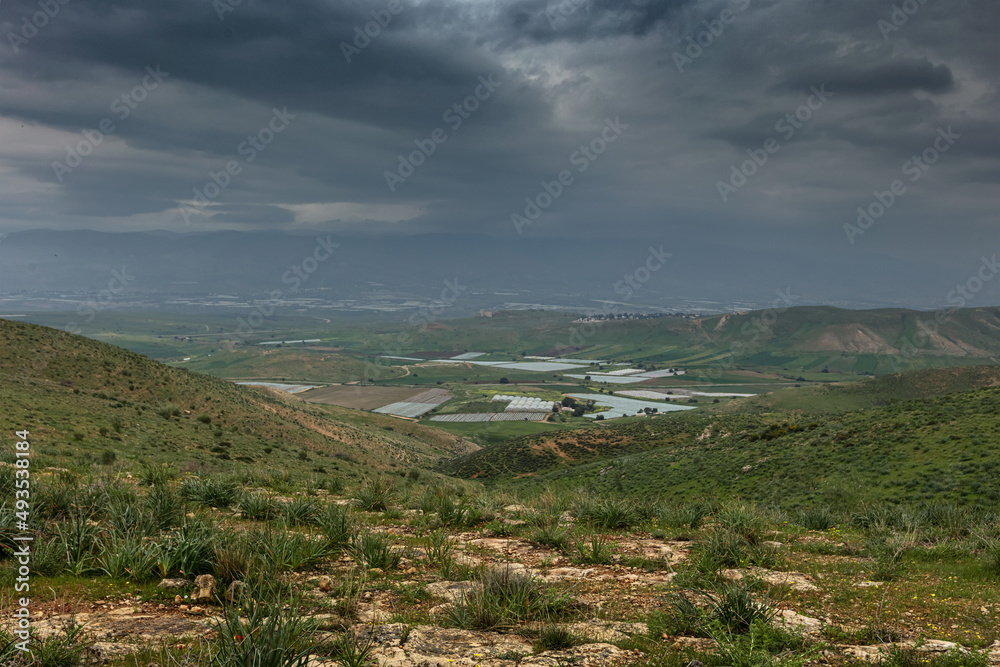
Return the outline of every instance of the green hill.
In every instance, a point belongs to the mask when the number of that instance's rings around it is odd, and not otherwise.
[[[813,398],[826,393],[832,406],[824,410],[819,402],[803,401],[804,407],[793,409],[766,396],[735,402],[716,412],[704,411],[620,420],[595,429],[522,437],[460,457],[448,463],[454,475],[526,485],[581,486],[640,495],[660,494],[675,499],[701,495],[730,496],[794,506],[829,496],[911,503],[944,500],[977,505],[1000,506],[1000,491],[994,483],[1000,468],[1000,370],[987,367],[920,371],[873,379],[851,386],[798,389]]]
[[[231,382],[170,367],[116,347],[49,328],[0,319],[0,403],[5,407],[0,419],[3,433],[30,430],[36,465],[72,468],[123,462],[129,465],[170,463],[190,472],[221,472],[246,463],[264,470],[286,470],[296,475],[356,476],[362,471],[406,469],[415,465],[424,466],[454,452],[462,443],[453,436],[409,422],[328,406],[310,405],[276,391],[235,385]],[[13,448],[0,454],[0,460],[14,460]]]

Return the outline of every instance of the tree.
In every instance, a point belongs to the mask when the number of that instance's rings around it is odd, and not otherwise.
[[[507,384],[509,383],[509,379],[506,377],[501,377],[499,381],[500,384]]]

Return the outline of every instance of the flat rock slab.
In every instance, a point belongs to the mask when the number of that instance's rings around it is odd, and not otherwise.
[[[75,615],[58,615],[47,618],[34,620],[32,626],[32,634],[39,638],[62,634],[67,627],[74,623],[84,626],[84,634],[95,639],[108,640],[115,638],[128,637],[134,640],[153,640],[182,638],[191,638],[205,635],[213,629],[209,623],[175,615],[153,614],[134,611],[132,607],[123,607],[104,613],[79,613]]]
[[[821,590],[810,579],[807,575],[796,572],[779,572],[757,567],[746,568],[745,573],[757,578],[771,585],[786,585],[794,590],[804,592]],[[737,582],[742,581],[745,575],[743,570],[731,569],[721,571],[724,577]]]
[[[470,581],[461,581],[457,582],[449,581],[438,581],[426,585],[425,590],[435,597],[442,598],[452,603],[458,602],[472,590],[477,585]]]
[[[574,635],[588,639],[592,641],[608,643],[621,641],[636,636],[646,636],[649,631],[648,626],[644,623],[609,622],[603,621],[594,621],[567,625],[566,629]]]
[[[786,609],[780,611],[777,615],[775,620],[779,624],[793,630],[797,630],[806,634],[816,635],[820,633],[823,624],[820,620],[799,614],[792,610]]]

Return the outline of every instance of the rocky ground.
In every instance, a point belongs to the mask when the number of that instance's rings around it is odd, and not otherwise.
[[[447,569],[428,555],[427,528],[416,511],[406,511],[391,519],[376,513],[365,515],[370,527],[391,538],[402,559],[397,567],[387,571],[363,567],[346,554],[327,561],[317,570],[292,575],[303,596],[303,613],[317,621],[321,635],[333,639],[349,631],[371,648],[370,660],[386,667],[463,666],[522,667],[601,667],[641,663],[652,646],[683,651],[712,651],[713,639],[666,633],[655,619],[666,609],[668,596],[681,589],[693,542],[682,535],[669,539],[642,532],[609,532],[606,563],[586,563],[583,555],[543,546],[529,539],[533,509],[509,504],[487,528],[451,532],[447,538],[454,557]],[[97,663],[151,665],[151,648],[189,654],[214,639],[227,597],[234,597],[234,586],[225,591],[209,574],[195,580],[167,579],[152,587],[130,589],[116,584],[107,596],[79,590],[38,597],[31,627],[36,637],[58,635],[75,623],[92,642],[87,653]],[[812,553],[797,548],[817,541],[837,547],[839,536],[803,534],[786,543],[776,539],[767,545],[783,555],[783,570],[754,567],[723,569],[719,574],[730,581],[753,580],[773,602],[776,624],[805,634],[817,647],[808,660],[813,664],[841,664],[850,659],[875,663],[883,659],[891,644],[845,642],[871,621],[865,608],[851,605],[890,584],[866,580],[863,558]],[[572,616],[549,624],[536,621],[481,632],[449,626],[449,613],[477,587],[474,573],[495,568],[520,573],[572,600]],[[954,624],[936,636],[916,623],[906,626],[909,610],[889,609],[899,635],[893,645],[911,647],[930,657],[964,649],[952,639],[962,627]],[[545,626],[565,629],[577,645],[547,649],[539,639]],[[994,620],[1000,610],[994,594],[991,606],[983,605],[978,614]],[[987,648],[990,663],[1000,665],[999,639]],[[315,666],[339,664],[325,656],[314,656]],[[564,514],[560,520],[571,529],[573,518]]]

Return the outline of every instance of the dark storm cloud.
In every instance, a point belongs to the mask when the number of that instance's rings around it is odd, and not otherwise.
[[[210,0],[156,3],[122,0],[73,0],[14,54],[8,39],[39,7],[34,0],[5,0],[0,7],[4,44],[0,45],[0,174],[0,227],[190,228],[177,211],[233,160],[241,167],[189,226],[267,228],[362,225],[388,233],[477,231],[515,235],[510,218],[564,169],[575,179],[527,230],[529,236],[630,234],[642,239],[694,224],[707,240],[738,236],[792,244],[776,223],[798,225],[796,247],[825,246],[851,212],[944,126],[963,136],[919,185],[927,210],[907,210],[909,234],[904,240],[868,235],[873,249],[937,258],[936,223],[945,215],[978,229],[988,217],[998,169],[997,8],[951,0],[923,4],[899,29],[883,35],[878,22],[892,17],[892,0],[803,3],[790,0],[512,0],[399,0],[398,12],[388,13],[389,0],[242,2],[220,17]],[[803,108],[814,85],[833,92],[730,201],[721,201],[716,184],[775,131],[777,121]],[[109,114],[117,121],[114,132],[60,182],[52,168]],[[113,115],[111,105],[141,82],[147,67],[159,66],[170,76],[123,120]],[[572,159],[599,137],[607,117],[629,124],[621,139],[577,172]],[[392,191],[385,178],[437,130],[448,136]],[[295,116],[251,162],[239,148],[266,128],[274,108]],[[482,76],[502,83],[455,127],[446,114],[473,97]],[[674,64],[695,39],[703,45],[682,72]],[[975,246],[953,233],[946,248],[958,257]]]
[[[848,65],[824,65],[798,69],[788,74],[778,85],[790,90],[801,90],[820,81],[842,94],[849,95],[886,95],[894,93],[911,93],[917,91],[939,94],[951,91],[954,83],[951,70],[944,64],[934,65],[927,58],[867,66]]]

